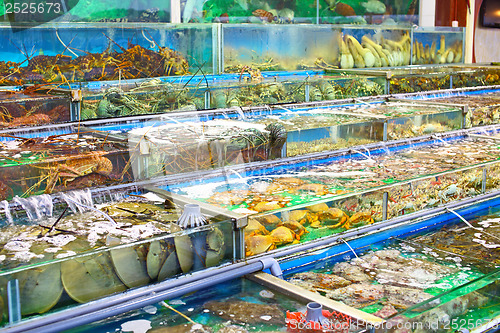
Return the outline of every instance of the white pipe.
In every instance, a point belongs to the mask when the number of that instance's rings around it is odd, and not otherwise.
[[[171,23],[181,23],[181,13],[180,0],[170,0],[170,15],[171,15],[170,19]]]
[[[465,34],[465,63],[472,63],[472,57],[474,45],[474,29],[475,7],[475,1],[469,1],[470,6],[470,10],[467,11],[466,29]]]
[[[269,269],[272,275],[282,279],[283,277],[282,271],[280,266],[276,259],[271,257],[265,257],[260,260],[260,261],[264,267]]]

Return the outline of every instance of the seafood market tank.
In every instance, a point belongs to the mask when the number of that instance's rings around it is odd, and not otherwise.
[[[496,230],[498,226],[498,198],[463,210],[466,223],[452,213],[436,218],[427,218],[411,221],[409,225],[389,230],[377,235],[359,237],[342,244],[286,259],[281,262],[285,278],[293,284],[387,320],[387,325],[384,329],[390,332],[406,323],[409,332],[445,332],[448,327],[474,329],[479,332],[488,331],[488,327],[497,327],[500,314],[497,304],[499,271],[493,244],[497,244]]]
[[[431,102],[456,104],[457,103],[467,105],[468,109],[468,113],[466,127],[477,126],[481,126],[494,124],[498,124],[500,119],[500,90],[497,85],[496,87],[483,87],[448,90],[442,93],[438,92],[434,92],[400,95],[400,97],[416,100],[421,100]],[[497,67],[492,70],[497,74],[492,73],[488,74],[486,78],[494,79],[498,81],[500,68]]]
[[[230,2],[219,0],[195,0],[187,2],[182,14],[182,22],[209,22],[232,23],[267,23],[276,24],[309,23],[358,24],[378,24],[382,23],[391,24],[418,24],[419,0],[399,1],[395,0],[383,1],[374,0],[362,1],[346,0],[342,1],[324,0],[317,1],[312,3],[308,1],[278,1],[274,0],[263,2],[255,2],[247,0],[241,0]]]
[[[61,83],[85,81],[116,80],[174,75],[182,75],[201,70],[206,73],[211,73],[213,69],[213,42],[211,25],[183,25],[136,23],[124,23],[119,25],[108,23],[50,23],[15,32],[6,23],[0,27],[1,34],[10,42],[0,44],[0,67],[1,85],[20,85],[28,83]]]
[[[50,87],[46,89],[37,87],[28,87],[23,89],[18,89],[0,90],[0,129],[33,126],[64,122],[68,122],[75,118],[77,111],[72,101],[71,91],[54,87]]]
[[[222,52],[220,70],[224,72],[238,72],[247,67],[262,70],[289,70],[318,68],[324,70],[337,68],[397,66],[410,64],[411,56],[410,51],[411,47],[410,28],[399,27],[391,28],[387,27],[379,28],[372,26],[359,27],[328,25],[260,25],[256,24],[242,25],[235,25],[223,24],[222,29]],[[370,45],[363,48],[362,43],[366,42]]]
[[[338,237],[354,228],[361,232],[372,224],[376,224],[411,213],[428,210],[450,202],[499,190],[498,176],[499,162],[489,153],[498,154],[495,141],[476,141],[472,131],[469,139],[443,137],[434,141],[418,142],[414,146],[405,139],[394,145],[375,146],[368,150],[349,149],[333,154],[324,153],[307,158],[293,158],[293,165],[285,160],[272,161],[248,168],[244,166],[236,166],[201,174],[197,178],[187,176],[160,187],[201,202],[208,203],[248,216],[249,220],[245,230],[246,256],[252,256],[286,247],[292,248],[299,243],[306,243],[324,237]],[[480,153],[472,159],[472,152]]]
[[[234,261],[239,239],[232,234],[238,231],[236,220],[202,204],[196,219],[186,219],[187,215],[195,216],[185,208],[191,202],[174,197],[159,196],[137,187],[134,191],[106,192],[75,191],[56,196],[43,195],[26,199],[17,198],[10,205],[2,201],[3,211],[1,224],[2,261],[0,271],[0,293],[2,304],[2,325],[22,322],[30,318],[39,317],[128,290],[156,283],[214,266],[224,266]]]
[[[240,73],[183,77],[146,79],[139,82],[135,80],[108,82],[103,82],[101,86],[92,83],[82,84],[82,98],[80,104],[80,120],[121,116],[160,113],[178,111],[190,111],[217,108],[240,107],[248,107],[274,104],[341,99],[349,97],[374,96],[383,94],[385,79],[376,77],[349,75],[326,75],[321,71],[269,72],[254,72],[244,68]]]

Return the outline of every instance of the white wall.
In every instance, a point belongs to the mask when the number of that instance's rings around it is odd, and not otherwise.
[[[475,58],[477,63],[484,62],[500,62],[500,28],[487,28],[481,27],[478,21],[476,28],[474,42]]]
[[[436,0],[422,0],[420,1],[419,10],[419,26],[424,27],[433,27],[435,26],[435,22]]]

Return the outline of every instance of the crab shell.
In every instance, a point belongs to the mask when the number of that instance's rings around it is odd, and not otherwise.
[[[294,221],[287,221],[282,225],[285,226],[287,228],[291,229],[296,235],[296,237],[300,237],[304,234],[309,232],[301,223]]]
[[[269,226],[273,228],[281,224],[282,222],[280,218],[279,219],[276,215],[270,214],[272,215],[268,215],[255,218],[261,223],[266,226]]]
[[[276,248],[276,246],[271,235],[266,235],[250,234],[245,237],[245,244],[246,250],[245,252],[246,256],[250,256],[266,252]]]
[[[372,213],[368,212],[358,212],[354,214],[353,214],[347,221],[344,226],[347,230],[348,229],[352,227],[357,227],[361,225],[374,223],[374,219],[372,217]]]
[[[307,222],[311,223],[317,220],[316,216],[309,211],[307,210],[294,210],[289,212],[288,219],[290,221],[295,221],[301,223],[299,224],[304,224]]]
[[[329,209],[318,214],[319,220],[323,223],[336,223],[332,225],[327,226],[333,228],[335,228],[345,223],[349,218],[349,216],[342,210],[338,208],[329,208]]]
[[[253,210],[260,212],[268,211],[270,210],[274,210],[282,208],[278,202],[279,201],[272,201],[270,202],[266,201],[262,201],[258,203],[253,207]]]
[[[299,186],[292,192],[297,193],[297,192],[301,193],[305,193],[317,195],[325,195],[329,193],[328,187],[326,185],[320,184],[304,184]]]
[[[248,223],[244,230],[245,230],[245,234],[249,235],[253,233],[254,234],[265,235],[269,234],[269,231],[258,221],[256,219],[250,218],[249,220],[248,218]]]
[[[284,184],[290,186],[297,186],[301,185],[305,183],[305,181],[301,179],[292,177],[283,177],[285,178],[280,178],[275,180],[276,183]]]
[[[250,193],[249,191],[245,190],[234,190],[232,191],[226,191],[214,193],[212,196],[207,199],[208,202],[213,204],[228,205],[238,205],[242,203]]]
[[[300,241],[300,236],[296,235],[295,232],[288,228],[284,226],[280,226],[275,229],[271,231],[270,235],[272,238],[275,245],[281,245],[294,242],[296,239]]]
[[[324,211],[329,209],[328,205],[325,203],[319,203],[307,207],[307,209],[313,213],[320,213]]]

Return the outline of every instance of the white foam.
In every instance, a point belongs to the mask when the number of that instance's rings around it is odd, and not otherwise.
[[[138,320],[134,320],[126,322],[120,325],[123,332],[144,333],[145,333],[150,329],[152,328],[151,323],[151,321],[142,319]]]

